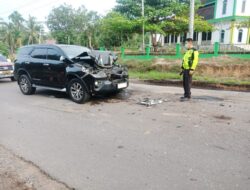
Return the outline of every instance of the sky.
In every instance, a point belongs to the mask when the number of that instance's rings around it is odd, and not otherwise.
[[[46,18],[51,10],[54,8],[59,6],[64,3],[71,5],[75,8],[77,8],[82,5],[84,5],[88,10],[92,10],[97,12],[102,15],[104,15],[109,11],[115,6],[115,1],[117,0],[0,0],[0,18],[2,18],[6,21],[8,21],[8,17],[12,12],[16,10],[17,11],[27,20],[29,15],[33,16],[37,18],[37,20],[42,22],[46,20]]]

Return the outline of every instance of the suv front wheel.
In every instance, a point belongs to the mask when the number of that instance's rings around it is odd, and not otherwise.
[[[68,87],[68,92],[70,96],[70,97],[72,100],[73,101],[80,104],[85,103],[90,97],[89,93],[88,93],[86,88],[82,81],[80,79],[74,78],[76,79],[73,79],[69,82]]]
[[[25,95],[30,95],[35,93],[36,89],[37,88],[32,87],[31,81],[30,80],[28,76],[24,74],[20,76],[18,80],[18,82],[21,92]]]

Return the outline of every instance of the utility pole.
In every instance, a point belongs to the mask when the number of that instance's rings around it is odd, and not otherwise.
[[[142,29],[142,35],[143,41],[142,48],[144,52],[145,49],[145,29],[144,16],[144,0],[142,0],[142,16],[143,20]]]
[[[194,1],[196,0],[190,0],[190,11],[189,26],[189,38],[193,38],[194,30],[194,8],[195,2]]]

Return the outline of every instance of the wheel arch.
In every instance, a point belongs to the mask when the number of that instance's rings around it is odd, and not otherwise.
[[[87,84],[82,78],[75,74],[71,74],[73,73],[67,75],[67,86],[66,84],[67,89],[66,87],[67,91],[68,91],[68,85],[71,80],[76,78],[80,80],[82,82],[86,89],[89,94],[90,92],[90,88]]]
[[[17,80],[19,85],[19,80],[18,80],[20,76],[24,74],[28,76],[30,80],[31,81],[32,81],[31,78],[30,74],[24,69],[19,69],[17,72]]]

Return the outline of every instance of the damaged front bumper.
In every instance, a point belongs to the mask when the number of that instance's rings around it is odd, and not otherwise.
[[[125,80],[112,80],[114,81],[106,80],[96,80],[94,85],[94,89],[93,89],[95,93],[103,93],[107,92],[106,93],[115,91],[119,91],[128,87],[129,85],[129,83],[127,79],[123,79]]]
[[[121,67],[119,68],[112,69],[112,71],[101,71],[95,74],[91,74],[92,78],[93,76],[94,83],[93,88],[92,90],[94,94],[104,93],[113,92],[119,91],[128,87],[129,86],[128,73],[126,69]]]

